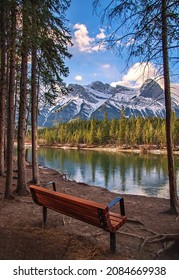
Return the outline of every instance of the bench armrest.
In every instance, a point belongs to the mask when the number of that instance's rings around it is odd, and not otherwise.
[[[52,184],[53,190],[56,191],[56,187],[55,182],[51,181],[48,182],[40,185],[43,187],[45,187],[51,184]]]
[[[119,202],[120,206],[121,215],[125,216],[125,213],[124,200],[122,197],[117,197],[109,203],[108,206],[109,209],[113,207],[115,204]]]

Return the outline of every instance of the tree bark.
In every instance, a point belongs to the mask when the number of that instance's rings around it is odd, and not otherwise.
[[[0,54],[1,58],[0,65],[0,176],[4,175],[5,169],[4,165],[5,151],[4,149],[5,145],[5,140],[4,142],[5,136],[5,103],[6,83],[6,53],[5,34],[5,6],[4,1],[1,1],[0,10],[0,42],[1,40],[0,47]]]
[[[26,193],[26,186],[27,188],[26,179],[26,173],[25,152],[25,137],[26,125],[25,127],[26,121],[26,105],[27,85],[27,64],[28,56],[26,50],[22,55],[21,81],[20,96],[19,116],[18,129],[18,177],[16,193],[20,195],[21,194]]]
[[[32,139],[32,179],[33,183],[38,184],[39,182],[39,173],[38,166],[37,147],[37,110],[38,106],[37,101],[37,85],[36,78],[37,72],[36,74],[37,60],[37,54],[36,49],[34,46],[32,49],[32,70],[31,93],[31,119]]]
[[[162,3],[162,48],[163,56],[164,78],[164,89],[165,95],[166,117],[166,138],[167,146],[168,168],[169,184],[170,196],[170,204],[171,210],[172,210],[176,213],[178,213],[177,204],[177,195],[176,180],[174,164],[173,150],[172,139],[172,113],[171,102],[170,81],[169,66],[168,51],[168,47],[167,34],[168,36],[167,23],[166,2],[166,0],[163,0]]]
[[[14,128],[15,130],[14,124],[15,126],[14,117],[14,107],[15,85],[15,69],[16,47],[16,7],[14,2],[13,5],[11,9],[11,20],[10,41],[10,67],[9,82],[8,101],[7,120],[7,166],[6,183],[5,194],[5,198],[11,198],[11,193],[13,177],[13,166],[14,144]]]
[[[22,50],[21,57],[22,55],[21,70],[20,91],[20,98],[18,128],[18,178],[16,192],[19,195],[27,194],[26,170],[25,153],[25,143],[26,121],[26,112],[27,90],[27,82],[28,60],[28,37],[27,39],[28,22],[27,18],[28,16],[26,12],[26,1],[24,1],[23,6],[23,33]]]

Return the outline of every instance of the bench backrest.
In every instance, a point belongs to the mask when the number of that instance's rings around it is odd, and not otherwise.
[[[103,204],[81,198],[76,197],[62,193],[57,192],[47,189],[33,185],[29,186],[34,202],[42,206],[44,206],[58,212],[85,222],[89,223],[98,227],[101,227],[108,231],[111,231],[113,227],[111,224],[108,206]]]

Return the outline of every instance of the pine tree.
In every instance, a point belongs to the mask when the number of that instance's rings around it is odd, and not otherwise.
[[[0,176],[5,174],[4,173],[5,169],[4,163],[5,153],[5,141],[4,143],[5,135],[5,104],[6,84],[6,52],[7,54],[6,45],[6,34],[5,30],[6,24],[6,13],[7,7],[5,1],[0,1]]]
[[[110,123],[110,133],[109,131],[110,135],[110,142],[114,144],[115,144],[117,135],[117,119],[112,119],[112,121]]]
[[[32,181],[35,185],[39,183],[39,172],[38,165],[37,146],[37,127],[38,107],[38,100],[37,79],[37,51],[38,45],[37,41],[38,39],[36,35],[37,33],[38,28],[37,23],[37,15],[38,17],[37,10],[37,6],[35,1],[32,5],[31,28],[33,36],[32,35],[31,42],[31,55],[32,59],[31,72],[31,125],[32,145]]]
[[[129,120],[129,125],[130,133],[129,138],[130,136],[130,142],[129,142],[132,146],[136,145],[136,139],[135,135],[136,129],[136,120],[134,116],[135,115],[132,115]]]
[[[104,144],[108,144],[109,142],[109,122],[108,113],[106,112],[105,111],[104,118],[102,125],[101,136],[101,142]]]
[[[26,119],[25,121],[26,112],[27,94],[28,62],[30,51],[32,55],[31,68],[31,112],[32,134],[32,147],[33,181],[37,184],[39,180],[38,172],[37,149],[37,110],[38,112],[37,99],[39,98],[37,88],[37,78],[39,79],[39,83],[45,87],[44,98],[49,102],[53,102],[59,90],[64,91],[62,76],[68,76],[68,69],[65,65],[64,61],[66,57],[70,58],[71,56],[68,52],[68,46],[71,42],[71,37],[68,30],[65,26],[65,12],[71,2],[67,0],[59,1],[45,1],[39,0],[35,1],[25,0],[22,5],[22,45],[21,49],[22,57],[21,62],[22,66],[21,73],[20,96],[18,131],[18,183],[16,191],[19,194],[26,192],[25,159],[25,129]],[[54,143],[57,137],[52,130],[49,136],[50,143]]]
[[[115,27],[110,36],[106,41],[107,46],[116,50],[117,54],[121,53],[121,49],[128,47],[129,55],[129,61],[134,56],[139,57],[142,62],[154,61],[158,64],[163,65],[162,72],[164,79],[165,106],[166,108],[166,137],[167,149],[168,167],[170,202],[171,210],[178,214],[179,210],[176,188],[176,180],[172,144],[171,110],[170,72],[172,63],[176,67],[175,63],[178,63],[177,53],[178,49],[179,32],[178,17],[178,10],[179,4],[178,0],[165,0],[159,1],[149,0],[143,1],[139,0],[135,1],[129,0],[112,0],[107,3],[102,16],[103,23],[105,18],[107,18],[110,25],[114,22]],[[100,2],[100,0],[93,0],[93,3],[96,8]],[[119,25],[115,25],[118,21]]]
[[[22,11],[22,37],[21,60],[21,68],[20,91],[20,103],[19,108],[18,131],[18,179],[17,183],[16,194],[20,195],[27,194],[26,168],[25,159],[25,145],[26,117],[26,113],[27,91],[28,69],[28,65],[29,43],[29,2],[28,0],[24,0],[23,2]]]
[[[92,120],[90,122],[90,131],[89,138],[90,144],[95,144],[96,140],[96,128],[94,116],[92,116]]]
[[[173,141],[173,145],[175,145],[177,138],[177,121],[176,112],[172,112],[172,131]]]
[[[65,65],[64,58],[71,58],[71,55],[68,51],[68,46],[72,44],[71,41],[71,37],[70,33],[68,29],[65,25],[66,20],[65,17],[65,13],[70,4],[70,0],[55,1],[53,0],[47,1],[38,0],[37,19],[37,26],[41,27],[38,34],[38,69],[40,77],[40,81],[44,86],[44,90],[43,94],[45,99],[49,102],[53,102],[60,88],[62,93],[66,92],[63,81],[62,76],[65,77],[69,74],[69,69]]]
[[[124,106],[122,106],[120,114],[119,129],[119,143],[121,144],[125,144],[125,126],[126,122],[125,113]]]
[[[14,133],[15,127],[14,110],[15,84],[15,75],[16,53],[16,16],[17,12],[16,7],[16,1],[11,1],[10,14],[10,46],[10,63],[9,84],[8,94],[7,105],[8,105],[7,116],[8,120],[7,125],[7,164],[6,183],[5,194],[5,198],[11,198],[11,194],[13,178],[13,167],[14,145]]]

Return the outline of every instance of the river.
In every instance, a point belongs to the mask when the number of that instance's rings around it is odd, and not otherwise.
[[[156,197],[169,198],[168,176],[167,165],[167,159],[165,155],[160,155],[148,154],[146,155],[134,153],[116,153],[100,151],[75,150],[50,148],[39,147],[38,152],[38,156],[39,164],[56,170],[65,173],[68,179],[86,183],[90,185],[93,185],[105,188],[113,192],[129,194],[142,195]],[[175,156],[175,165],[177,180],[178,194],[179,192],[179,156]],[[29,160],[31,160],[30,152],[29,154]]]

